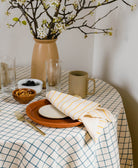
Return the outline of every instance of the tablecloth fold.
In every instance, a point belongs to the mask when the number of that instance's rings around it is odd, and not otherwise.
[[[90,135],[94,140],[95,142],[99,139],[98,138],[103,131],[103,128],[106,126],[107,122],[114,122],[115,120],[111,112],[106,109],[101,107],[100,104],[99,104],[95,102],[83,99],[60,92],[53,90],[46,94],[46,98],[59,110],[65,114],[70,117],[74,120],[78,120],[82,122],[86,128]]]

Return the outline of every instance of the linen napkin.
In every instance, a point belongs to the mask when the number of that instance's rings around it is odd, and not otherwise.
[[[60,111],[64,113],[66,115],[70,117],[74,120],[78,120],[82,122],[86,128],[92,138],[96,141],[98,140],[98,138],[103,131],[103,129],[106,125],[107,122],[113,122],[115,121],[113,116],[111,112],[104,108],[101,108],[99,104],[95,102],[83,99],[60,92],[53,90],[46,94],[46,98]]]

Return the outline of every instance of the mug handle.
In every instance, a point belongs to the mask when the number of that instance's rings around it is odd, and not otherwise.
[[[96,86],[95,79],[91,78],[88,78],[88,82],[89,80],[93,81],[93,92],[92,93],[88,92],[88,95],[92,95],[95,94],[95,90]]]

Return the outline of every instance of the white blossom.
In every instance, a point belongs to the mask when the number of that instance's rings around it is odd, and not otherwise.
[[[41,39],[44,39],[45,38],[47,34],[47,30],[45,26],[42,27],[42,26],[38,28],[37,29],[37,37]]]
[[[65,25],[61,23],[56,23],[55,26],[58,30],[62,30],[65,29]]]
[[[70,14],[68,17],[68,20],[72,20],[75,16],[74,14]]]
[[[49,5],[51,7],[56,7],[60,4],[59,0],[47,0],[47,5]]]

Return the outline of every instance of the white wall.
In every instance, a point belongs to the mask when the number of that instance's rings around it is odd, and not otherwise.
[[[62,61],[63,65],[62,64],[63,69],[70,70],[74,69],[83,70],[87,71],[95,77],[102,79],[110,83],[118,89],[121,94],[123,98],[127,116],[133,140],[134,156],[135,162],[138,168],[138,159],[136,158],[138,155],[138,83],[138,19],[138,9],[131,13],[128,7],[123,7],[118,10],[112,14],[103,22],[102,21],[102,26],[107,24],[110,28],[112,26],[114,29],[112,37],[108,36],[98,35],[94,36],[90,36],[86,39],[84,39],[82,34],[77,31],[71,31],[63,33],[59,38],[57,42],[60,57]],[[31,64],[31,59],[34,42],[28,28],[23,26],[17,26],[13,29],[7,29],[6,26],[7,20],[3,13],[5,8],[0,5],[0,49],[7,53],[16,57],[16,61],[18,65],[22,65]],[[137,4],[138,7],[138,1]]]
[[[107,21],[109,24],[112,23],[114,28],[112,37],[102,36],[96,36],[94,42],[94,52],[93,69],[92,69],[94,77],[96,77],[104,80],[116,87],[120,93],[123,99],[127,117],[132,137],[133,142],[134,156],[135,167],[138,167],[138,158],[137,160],[138,154],[138,9],[135,9],[135,11],[131,12],[128,7],[123,7],[118,9],[116,15],[111,15]],[[138,6],[138,2],[137,3]]]
[[[22,65],[26,64],[30,65],[31,63],[32,52],[34,44],[34,41],[28,26],[21,25],[17,25],[13,28],[7,28],[6,24],[12,22],[9,22],[13,19],[10,17],[9,18],[4,15],[7,6],[3,3],[0,6],[0,50],[5,50],[3,51],[9,55],[10,54],[11,54],[16,57],[16,61],[18,65]],[[75,69],[85,70],[91,73],[91,69],[92,59],[91,53],[93,52],[93,38],[89,37],[86,39],[84,39],[84,35],[78,31],[66,31],[61,35],[57,41],[58,50],[59,52],[59,56],[62,61],[62,63],[63,69],[67,69],[66,70],[70,69],[74,70]]]

